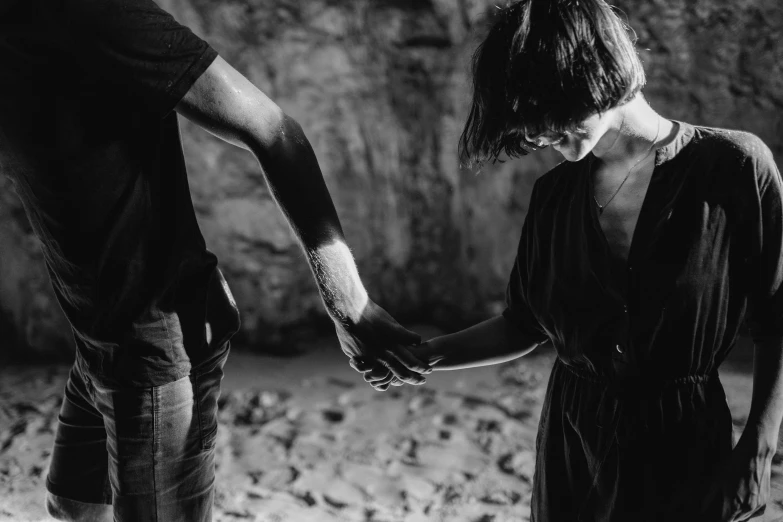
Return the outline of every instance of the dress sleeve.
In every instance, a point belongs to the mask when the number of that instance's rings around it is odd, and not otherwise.
[[[755,342],[775,336],[783,336],[783,185],[779,171],[769,148],[759,140],[753,150],[760,152],[748,158],[746,165],[753,170],[755,176],[757,191],[754,216],[754,246],[750,263],[750,276],[749,303],[747,321],[752,336]]]
[[[100,84],[143,105],[145,110],[163,117],[172,110],[198,78],[219,55],[210,45],[178,22],[152,0],[61,0],[57,13],[65,54],[85,74],[96,77]]]
[[[527,294],[529,275],[528,267],[539,249],[535,248],[536,230],[536,193],[537,181],[532,190],[529,208],[523,225],[516,258],[511,273],[506,292],[506,308],[503,313],[504,318],[516,326],[522,333],[541,344],[550,339],[532,312],[528,303]]]

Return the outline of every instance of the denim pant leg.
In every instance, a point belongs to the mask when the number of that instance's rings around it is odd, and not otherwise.
[[[217,405],[225,360],[225,355],[213,364],[179,380],[158,387],[110,389],[95,385],[95,402],[104,417],[108,435],[109,477],[112,488],[115,520],[119,522],[195,522],[211,520],[215,473],[214,450],[217,431]]]
[[[107,436],[102,415],[95,407],[92,398],[92,388],[91,383],[77,357],[69,375],[59,416],[59,420],[46,485],[48,491],[56,496],[84,503],[101,504],[112,504],[112,493],[108,478]]]

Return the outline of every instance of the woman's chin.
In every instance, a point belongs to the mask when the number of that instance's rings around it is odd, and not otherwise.
[[[563,156],[565,160],[570,161],[576,161],[575,156],[571,147],[564,146],[561,144],[555,144],[551,147]]]
[[[551,147],[563,156],[565,160],[571,162],[575,162],[579,161],[585,157],[589,151],[576,150],[572,147],[561,144],[556,144]]]

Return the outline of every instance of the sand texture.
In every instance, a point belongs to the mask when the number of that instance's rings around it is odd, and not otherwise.
[[[395,388],[383,394],[371,389],[350,369],[332,341],[324,341],[325,346],[295,358],[279,358],[233,353],[226,367],[217,450],[216,521],[300,522],[495,522],[528,521],[530,488],[534,464],[534,442],[541,403],[553,357],[548,351],[509,364],[472,371],[436,372],[425,386]],[[53,439],[61,392],[68,369],[63,366],[5,368],[0,374],[0,521],[47,521],[42,503],[48,456]],[[749,406],[750,378],[745,368],[727,368],[722,375],[738,429]],[[762,522],[783,522],[783,451],[775,458],[773,497]]]

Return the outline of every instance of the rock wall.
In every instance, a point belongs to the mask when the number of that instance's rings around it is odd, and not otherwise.
[[[479,174],[459,170],[455,148],[469,102],[468,63],[496,1],[492,0],[161,0],[160,4],[214,46],[230,62],[302,124],[316,152],[364,280],[373,298],[402,320],[431,321],[448,328],[471,322],[502,309],[504,290],[534,179],[558,161],[554,151],[486,168]],[[619,3],[639,37],[639,47],[649,76],[648,99],[665,116],[700,124],[749,130],[761,136],[783,161],[783,14],[776,0],[625,0]],[[216,252],[243,313],[243,341],[255,347],[267,346],[324,313],[314,283],[295,239],[270,196],[252,155],[222,142],[183,119],[184,140],[194,200],[208,245]],[[6,180],[0,177],[0,330],[3,336],[0,353],[61,352],[69,334],[48,288],[37,246]]]

